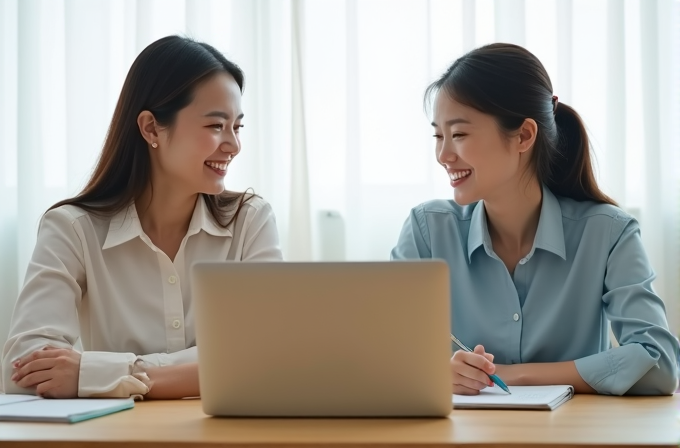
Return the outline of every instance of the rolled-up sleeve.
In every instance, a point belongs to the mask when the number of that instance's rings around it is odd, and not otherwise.
[[[612,330],[620,346],[577,360],[576,367],[583,379],[599,393],[614,395],[668,395],[674,393],[678,385],[678,362],[679,350],[677,338],[669,331],[664,303],[653,290],[652,283],[655,277],[643,247],[637,222],[631,219],[615,219],[612,229],[613,248],[608,258],[603,297],[604,310],[611,323]]]

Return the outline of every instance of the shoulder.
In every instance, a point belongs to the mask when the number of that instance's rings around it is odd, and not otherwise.
[[[245,228],[260,228],[270,222],[276,222],[276,218],[272,206],[264,199],[260,196],[253,194],[248,194],[245,198],[238,213],[238,221],[242,222],[242,226]],[[235,221],[234,225],[238,225]]]
[[[577,201],[573,199],[559,196],[556,196],[561,208],[563,217],[570,220],[586,220],[592,218],[601,218],[609,220],[616,220],[629,221],[635,219],[634,217],[618,207],[610,204],[606,204],[589,201]]]
[[[590,227],[601,228],[602,231],[610,233],[613,239],[617,239],[625,229],[631,227],[638,228],[638,223],[635,217],[625,211],[617,206],[589,201],[577,201],[573,199],[557,196],[565,223],[570,222],[580,222]]]
[[[95,217],[85,210],[75,205],[63,205],[49,210],[42,216],[41,225],[50,224],[61,226],[69,226],[73,227],[77,226],[82,227],[89,226],[93,226],[97,223],[104,223],[100,221],[106,221],[107,226],[109,219],[104,219]]]
[[[264,199],[260,196],[254,194],[246,196],[246,201],[242,206],[244,210],[256,213],[264,211],[268,211],[268,212],[272,210],[271,205]]]

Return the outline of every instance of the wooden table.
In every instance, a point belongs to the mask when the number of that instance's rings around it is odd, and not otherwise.
[[[291,447],[295,445],[362,448],[373,446],[425,447],[456,446],[495,447],[506,446],[559,447],[604,446],[658,446],[677,447],[680,442],[680,394],[672,397],[649,398],[586,396],[577,396],[555,411],[453,411],[448,418],[440,419],[231,419],[211,418],[203,415],[199,400],[187,400],[160,402],[138,402],[134,409],[76,424],[0,423],[0,447],[112,447],[145,448],[168,447],[173,448],[193,446],[204,447]]]

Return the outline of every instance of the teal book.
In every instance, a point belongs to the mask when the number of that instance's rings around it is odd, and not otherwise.
[[[99,417],[135,407],[133,398],[119,399],[45,399],[36,396],[21,395],[0,395],[0,421],[74,423]]]

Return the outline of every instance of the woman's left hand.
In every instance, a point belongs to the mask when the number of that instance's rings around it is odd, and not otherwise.
[[[73,349],[66,349],[47,346],[41,350],[37,350],[12,364],[15,370],[11,378],[17,385],[23,388],[36,387],[36,395],[48,398],[78,398],[79,375],[81,358],[81,354]]]

